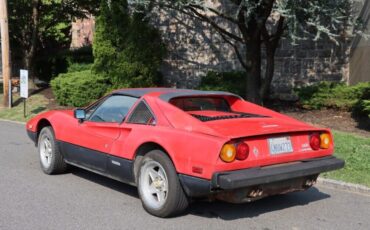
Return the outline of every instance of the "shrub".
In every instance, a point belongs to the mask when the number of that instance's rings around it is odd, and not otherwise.
[[[128,87],[141,87],[154,86],[158,84],[160,80],[160,75],[158,71],[165,51],[165,48],[158,30],[150,26],[148,22],[148,18],[143,14],[130,12],[127,4],[127,0],[120,0],[111,2],[101,1],[100,14],[97,18],[95,38],[93,46],[94,59],[93,71],[108,78],[113,88]]]
[[[35,59],[34,66],[35,75],[36,75],[38,79],[48,82],[54,77],[61,73],[65,73],[67,71],[68,65],[64,52],[56,52],[51,55],[48,52],[48,50],[44,50],[39,53]]]
[[[358,110],[357,109],[358,113],[358,114],[365,115],[367,115],[370,119],[370,100],[361,100],[359,101]]]
[[[68,63],[93,63],[94,61],[92,46],[84,46],[79,48],[70,50],[66,53],[66,55]]]
[[[370,87],[369,87],[364,90],[362,95],[360,99],[356,104],[353,111],[355,112],[353,113],[359,115],[368,116],[370,119]]]
[[[91,70],[92,64],[82,63],[73,63],[69,64],[67,72],[71,73],[74,72],[79,72],[87,70]]]
[[[205,90],[226,91],[234,93],[238,95],[244,96],[245,92],[246,84],[246,73],[244,72],[235,71],[231,72],[219,72],[209,71],[206,76],[202,77],[198,89]]]
[[[296,90],[300,99],[300,102],[303,107],[309,109],[332,108],[341,109],[345,110],[349,110],[353,109],[356,104],[363,98],[366,91],[370,89],[370,83],[360,83],[356,85],[352,86],[348,86],[343,83],[321,82],[313,85],[300,88]]]
[[[107,84],[107,80],[103,77],[93,73],[89,70],[84,70],[84,71],[61,74],[57,77],[51,81],[51,86],[53,90],[55,96],[58,102],[62,105],[67,105],[71,106],[80,107],[87,105],[93,101],[99,98],[107,92],[108,85]]]

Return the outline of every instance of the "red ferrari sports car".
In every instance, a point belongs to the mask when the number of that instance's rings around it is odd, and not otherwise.
[[[236,203],[253,201],[271,195],[307,189],[313,185],[320,173],[341,168],[345,162],[332,156],[334,148],[333,138],[329,129],[317,128],[268,109],[248,102],[236,95],[226,92],[163,88],[146,88],[142,89],[124,89],[115,91],[87,107],[71,110],[45,112],[31,119],[26,125],[28,135],[38,147],[41,168],[47,174],[63,173],[70,164],[136,186],[144,208],[153,215],[163,217],[179,214],[188,206],[190,200],[197,198],[211,198]]]

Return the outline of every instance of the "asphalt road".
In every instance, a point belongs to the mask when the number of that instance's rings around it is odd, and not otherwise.
[[[119,229],[255,229],[349,229],[370,229],[370,196],[322,187],[316,187],[303,192],[277,196],[247,204],[235,205],[219,202],[200,202],[192,204],[186,213],[182,216],[169,219],[162,219],[151,216],[144,211],[135,188],[94,174],[74,167],[69,173],[62,175],[50,176],[43,174],[39,167],[38,156],[36,149],[27,136],[23,125],[0,121],[0,229]]]

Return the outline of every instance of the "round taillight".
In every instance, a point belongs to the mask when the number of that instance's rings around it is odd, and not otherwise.
[[[310,140],[309,140],[311,148],[314,150],[319,150],[320,148],[320,135],[317,133],[315,133],[310,136]]]
[[[249,154],[249,146],[245,143],[242,142],[238,144],[236,150],[236,159],[239,160],[244,160],[248,158]]]
[[[232,144],[225,144],[222,149],[220,154],[220,158],[225,162],[229,162],[227,163],[234,161],[236,156],[236,149],[234,145]]]

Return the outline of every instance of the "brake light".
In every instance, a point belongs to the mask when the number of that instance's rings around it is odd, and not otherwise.
[[[227,163],[234,161],[236,156],[236,149],[234,145],[232,144],[225,144],[222,148],[221,150],[220,157],[224,162],[229,162]]]
[[[320,135],[317,133],[315,133],[311,135],[310,138],[309,142],[311,147],[313,150],[317,150],[320,149],[320,144],[321,140],[320,139]]]
[[[328,149],[330,146],[331,140],[330,135],[326,133],[322,133],[320,136],[320,148],[324,149]]]
[[[249,154],[249,147],[246,143],[242,142],[238,144],[236,150],[236,159],[239,160],[244,160],[248,158]]]

